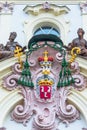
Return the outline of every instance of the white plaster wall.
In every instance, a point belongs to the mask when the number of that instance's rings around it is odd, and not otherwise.
[[[29,121],[27,124],[27,126],[23,126],[23,124],[17,123],[14,121],[12,121],[10,115],[8,115],[4,123],[4,125],[7,129],[8,130],[32,130],[32,124],[33,118],[30,120]],[[59,130],[82,130],[82,128],[87,128],[87,125],[85,121],[82,116],[81,114],[81,119],[80,120],[76,120],[76,121],[72,123],[71,123],[67,128],[65,124],[61,123],[58,124],[58,123],[60,121],[56,120],[57,130],[59,127]]]
[[[35,18],[36,20],[37,16],[28,15],[23,12],[23,8],[27,5],[15,5],[14,7],[14,11],[12,15],[3,15],[5,16],[0,15],[0,43],[6,44],[7,41],[9,36],[9,33],[13,31],[16,31],[18,35],[16,39],[16,41],[17,41],[22,45],[28,44],[25,42],[27,42],[26,37],[27,37],[29,36],[25,36],[24,31],[24,21],[30,21]],[[71,11],[64,16],[63,14],[64,18],[65,16],[65,21],[62,21],[63,24],[66,20],[66,23],[69,23],[69,30],[67,25],[65,28],[65,32],[66,30],[67,35],[64,36],[63,41],[64,41],[66,45],[67,44],[72,41],[72,39],[76,37],[77,35],[77,30],[79,27],[83,27],[83,25],[81,13],[79,6],[80,5],[67,5],[70,9]],[[57,17],[50,14],[51,19],[52,18],[54,17],[56,19],[60,19],[58,20],[62,19],[62,16]],[[29,26],[28,30],[31,31],[31,29]],[[42,17],[43,15],[42,13],[39,17]],[[49,17],[48,16],[48,14],[45,14],[45,16]],[[30,35],[29,38],[31,35],[30,33]]]
[[[14,7],[14,11],[12,16],[11,19],[11,32],[14,31],[18,32],[17,33],[17,37],[16,39],[21,45],[25,45],[25,37],[23,24],[26,19],[27,19],[28,15],[23,12],[23,7],[24,9],[25,5],[15,5]]]
[[[0,15],[0,43],[6,44],[5,43],[7,39],[8,41],[9,31],[10,33],[11,20],[11,14],[6,14],[8,15],[4,14],[2,15]]]
[[[64,17],[70,21],[70,29],[68,33],[67,42],[67,44],[71,42],[73,38],[76,38],[77,36],[77,29],[83,27],[82,22],[82,18],[80,9],[79,5],[67,5],[70,9],[71,11]]]
[[[13,31],[17,32],[17,38],[15,40],[19,42],[22,46],[25,45],[25,37],[24,33],[23,29],[24,31],[23,23],[28,16],[23,12],[23,7],[24,9],[25,5],[15,5],[14,8],[13,14],[8,14],[10,15],[6,14],[0,15],[0,43],[3,43],[5,45],[8,40],[10,32],[14,32]]]

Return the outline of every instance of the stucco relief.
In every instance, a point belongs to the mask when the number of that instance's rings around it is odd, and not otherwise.
[[[80,7],[82,14],[87,14],[87,2],[83,2],[85,3],[80,3]]]
[[[74,85],[70,85],[66,87],[56,88],[57,87],[57,83],[59,79],[59,75],[61,67],[61,62],[62,64],[63,57],[60,52],[57,51],[47,46],[40,49],[39,48],[39,53],[38,51],[34,51],[28,58],[28,63],[29,63],[32,76],[32,80],[34,84],[34,88],[32,88],[32,89],[18,84],[17,82],[20,77],[22,72],[20,69],[20,65],[17,63],[12,67],[13,73],[10,75],[4,78],[4,87],[8,90],[12,91],[13,89],[18,88],[22,91],[20,93],[23,97],[23,104],[17,105],[13,111],[12,112],[11,117],[17,122],[23,123],[25,126],[34,114],[34,116],[32,124],[32,130],[53,130],[57,128],[58,126],[56,128],[55,119],[57,119],[58,117],[59,120],[67,125],[72,122],[79,118],[79,111],[71,104],[67,102],[68,98],[68,94],[69,95],[72,93],[70,91],[72,88],[77,90],[80,91],[86,87],[86,82],[84,77],[80,74],[79,67],[77,62],[72,62],[72,64],[70,66],[70,70],[72,70],[72,75],[75,80],[75,84]],[[43,75],[42,74],[42,70],[45,74],[49,73],[48,69],[41,67],[40,69],[40,65],[38,62],[38,57],[42,55],[45,50],[46,50],[50,53],[48,54],[53,56],[54,61],[52,65],[52,68],[50,68],[50,73],[49,77],[52,77],[49,79],[54,79],[54,88],[50,91],[52,91],[51,97],[45,94],[46,98],[41,98],[40,91],[42,86],[37,86],[37,82],[36,84],[38,77],[40,80]],[[40,42],[39,46],[44,44]],[[46,56],[44,60],[48,60]],[[46,85],[43,87],[47,87]]]
[[[26,38],[26,42],[28,42],[30,38],[34,35],[34,31],[43,25],[44,27],[46,23],[47,26],[51,26],[59,30],[60,30],[60,32],[61,38],[66,45],[67,41],[66,43],[67,39],[67,35],[69,31],[70,27],[70,20],[68,19],[66,20],[65,16],[66,16],[68,12],[69,14],[70,9],[66,6],[58,6],[58,5],[47,2],[39,4],[33,6],[29,5],[25,5],[27,6],[23,9],[24,12],[28,14],[31,19],[32,20],[28,19],[25,21],[24,22],[24,31]],[[36,14],[37,16],[37,17],[35,16]],[[55,16],[56,14],[56,18]]]
[[[39,4],[32,6],[28,5],[24,8],[24,12],[28,14],[30,13],[34,15],[39,15],[41,13],[48,12],[53,14],[57,16],[58,15],[65,14],[63,13],[67,13],[71,10],[67,7],[65,6],[58,6],[58,5],[47,2],[41,4]]]
[[[9,3],[6,1],[5,3],[1,2],[0,3],[0,14],[3,13],[12,13],[14,8],[14,3]]]
[[[0,130],[7,130],[5,129],[7,128],[4,127],[0,128]]]

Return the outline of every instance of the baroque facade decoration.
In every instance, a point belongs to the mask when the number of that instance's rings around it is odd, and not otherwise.
[[[87,2],[83,3],[80,3],[80,8],[82,13],[87,13]]]
[[[5,13],[12,13],[13,12],[14,4],[15,3],[9,3],[6,1],[5,3],[1,2],[0,3],[0,14]]]
[[[64,6],[58,6],[55,4],[53,4],[46,2],[42,4],[38,4],[34,6],[30,6],[28,5],[24,8],[24,12],[27,13],[31,13],[35,15],[38,15],[44,11],[47,12],[52,13],[57,16],[58,15],[62,14],[67,13],[70,11],[68,7]]]
[[[57,29],[59,29],[61,34],[61,39],[64,40],[62,41],[66,43],[66,40],[67,34],[69,31],[70,22],[68,18],[67,21],[64,16],[64,14],[65,14],[69,13],[70,9],[66,6],[58,6],[58,5],[47,2],[44,3],[35,5],[35,6],[28,5],[24,7],[26,8],[23,9],[24,12],[28,14],[28,17],[31,13],[32,18],[31,16],[31,20],[26,20],[24,23],[24,32],[26,36],[26,40],[28,43],[29,39],[33,36],[33,34],[37,28],[41,27],[41,25],[46,26],[44,25],[48,26],[52,26]],[[30,28],[31,28],[31,30],[27,29]],[[42,14],[44,15],[41,15]],[[36,16],[38,17],[35,17]]]
[[[86,0],[56,0],[44,2],[44,0],[7,0],[0,0],[0,44],[5,47],[9,36],[10,32],[17,32],[18,36],[16,40],[20,44],[21,48],[15,45],[15,57],[10,58],[0,62],[0,124],[0,130],[28,130],[26,129],[32,130],[62,130],[68,129],[73,130],[73,129],[86,130],[87,128],[87,68],[87,64],[86,60],[81,57],[77,57],[77,54],[81,54],[79,49],[75,46],[75,47],[71,52],[71,57],[68,57],[69,55],[64,47],[73,40],[72,39],[76,37],[76,33],[74,33],[78,28],[82,28],[85,32],[84,38],[87,40],[87,9],[87,4]],[[41,35],[44,34],[45,30],[48,36],[42,38],[38,40],[37,35],[39,31]],[[22,46],[28,46],[28,52],[22,56],[23,52]],[[52,37],[51,31],[56,33],[55,37]],[[13,39],[13,44],[9,44],[14,46],[15,42]],[[70,127],[64,128],[69,125],[70,123]],[[8,42],[12,43],[10,40]],[[0,52],[1,55],[1,49]]]
[[[26,59],[24,62],[24,66],[22,70],[20,68],[20,64],[18,63],[14,64],[12,68],[12,74],[5,77],[4,80],[3,84],[4,88],[10,91],[11,91],[17,88],[20,90],[20,93],[23,97],[23,104],[17,105],[11,114],[12,119],[16,121],[17,122],[22,123],[25,125],[31,118],[34,114],[34,116],[32,124],[32,130],[52,130],[57,129],[58,125],[57,127],[54,120],[58,118],[59,120],[67,125],[80,117],[79,112],[75,107],[75,106],[67,102],[69,97],[67,96],[71,94],[70,89],[75,89],[76,91],[80,91],[84,89],[86,86],[86,81],[85,77],[80,74],[78,63],[73,60],[71,60],[67,59],[67,55],[64,49],[63,48],[63,44],[61,40],[54,37],[54,40],[50,39],[51,35],[44,37],[44,41],[39,35],[39,41],[38,39],[34,37],[30,40],[28,48],[29,48],[29,51],[27,52]],[[76,47],[77,53],[79,52],[77,48]]]

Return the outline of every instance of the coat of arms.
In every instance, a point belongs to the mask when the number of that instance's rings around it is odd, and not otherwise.
[[[64,47],[63,48],[63,43],[58,37],[51,35],[47,35],[41,36],[43,35],[37,35],[39,36],[35,36],[30,40],[28,48],[29,49],[26,53],[26,58],[23,62],[22,70],[19,63],[14,63],[16,64],[12,67],[13,69],[13,73],[5,78],[4,81],[4,87],[10,91],[14,89],[19,89],[20,93],[23,97],[23,103],[15,107],[11,114],[11,118],[12,117],[14,121],[22,123],[23,123],[25,126],[34,114],[34,116],[32,124],[32,130],[54,130],[58,129],[58,126],[55,121],[57,119],[62,122],[67,124],[72,122],[79,118],[79,113],[75,106],[67,102],[68,98],[68,95],[71,94],[71,89],[75,89],[78,91],[85,88],[85,79],[80,73],[78,63],[74,61],[74,60],[76,56],[76,52],[78,53],[80,52],[79,48],[75,48],[75,51],[73,51],[73,57],[69,60],[68,56],[67,58],[67,53]]]

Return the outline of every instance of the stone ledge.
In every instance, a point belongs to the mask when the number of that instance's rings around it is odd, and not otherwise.
[[[0,72],[7,68],[11,67],[13,65],[18,61],[17,58],[13,57],[11,58],[10,58],[6,60],[0,62]],[[25,56],[24,54],[21,58],[22,58],[22,61],[25,57]]]
[[[77,57],[76,60],[79,64],[80,68],[81,74],[87,77],[87,60],[79,57]]]
[[[83,3],[84,2],[85,4],[86,0],[48,0],[49,3],[54,3],[67,5],[65,4],[76,4]],[[32,0],[34,1],[30,0],[8,0],[9,4],[11,2],[16,4],[14,5],[19,4],[29,4],[40,3],[44,3],[44,0]],[[6,0],[1,0],[0,2],[6,2]]]

